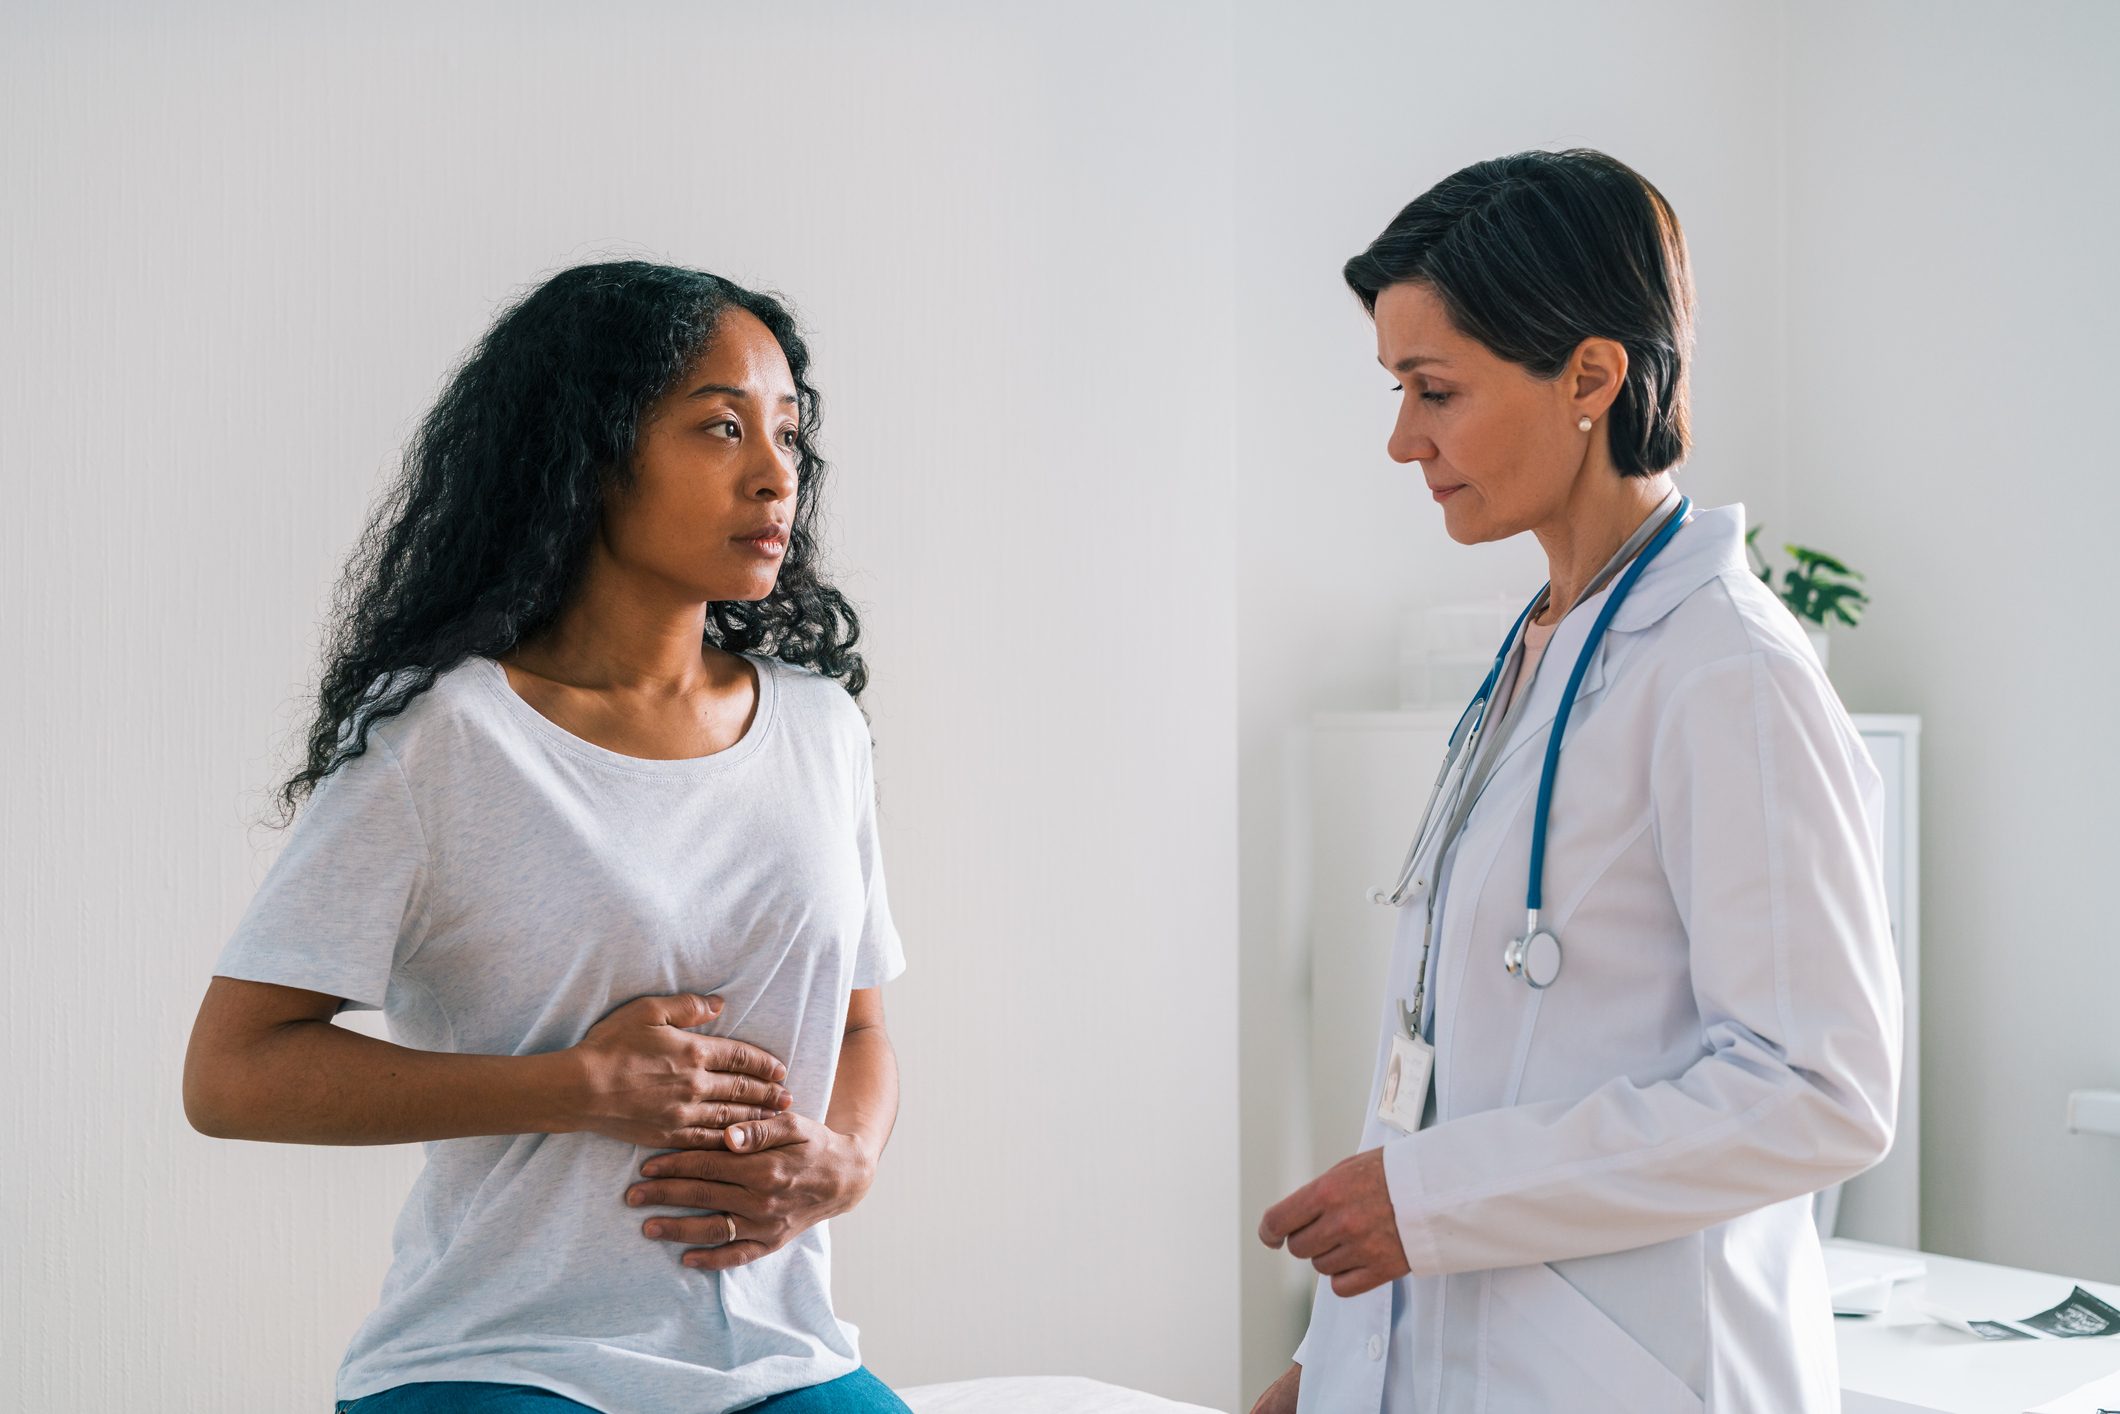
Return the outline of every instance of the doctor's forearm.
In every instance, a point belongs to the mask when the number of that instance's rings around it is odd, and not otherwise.
[[[827,1129],[855,1138],[872,1165],[879,1159],[893,1129],[898,1105],[899,1082],[895,1051],[883,1026],[852,1026],[844,1035],[833,1091],[825,1119]]]
[[[1473,1115],[1386,1145],[1385,1171],[1406,1258],[1416,1274],[1426,1276],[1595,1255],[1677,1238],[1768,1204],[1807,1194],[1869,1167],[1890,1144],[1889,1120],[1880,1131],[1873,1108],[1787,1071],[1771,1079],[1712,1058],[1678,1079],[1637,1088],[1618,1081],[1576,1104],[1525,1105]]]

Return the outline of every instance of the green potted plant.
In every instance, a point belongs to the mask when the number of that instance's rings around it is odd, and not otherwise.
[[[1829,554],[1790,543],[1783,548],[1797,563],[1785,570],[1778,596],[1803,623],[1822,667],[1826,665],[1829,643],[1827,631],[1833,621],[1852,627],[1858,624],[1862,609],[1869,603],[1869,596],[1855,584],[1864,577]],[[1773,576],[1754,540],[1763,527],[1755,524],[1746,533],[1746,549],[1757,574],[1772,589]]]

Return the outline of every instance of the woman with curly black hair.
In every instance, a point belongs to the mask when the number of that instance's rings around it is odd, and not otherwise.
[[[308,803],[218,962],[185,1061],[185,1108],[196,1128],[215,1136],[317,1144],[425,1142],[428,1160],[398,1220],[390,1275],[337,1373],[337,1414],[542,1410],[902,1411],[830,1306],[828,1220],[865,1195],[895,1117],[898,1084],[880,988],[904,969],[879,860],[857,615],[818,568],[818,400],[797,326],[781,302],[697,270],[619,261],[564,270],[508,308],[456,372],[424,423],[345,576],[304,764],[279,793],[283,820]],[[346,1007],[385,1011],[395,1044],[332,1025]]]

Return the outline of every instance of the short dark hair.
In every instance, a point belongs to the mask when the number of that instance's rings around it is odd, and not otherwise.
[[[1596,150],[1528,151],[1473,164],[1445,178],[1404,207],[1368,248],[1345,263],[1342,276],[1373,317],[1377,297],[1388,285],[1422,283],[1438,296],[1457,328],[1498,356],[1542,378],[1556,378],[1585,337],[1612,338],[1626,349],[1629,369],[1608,418],[1611,457],[1623,476],[1649,476],[1678,464],[1689,450],[1688,373],[1693,344],[1693,291],[1682,229],[1669,203],[1651,183],[1623,163]]]

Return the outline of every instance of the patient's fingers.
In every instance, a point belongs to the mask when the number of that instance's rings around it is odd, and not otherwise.
[[[682,1259],[687,1266],[707,1270],[725,1270],[742,1265],[769,1254],[778,1248],[761,1242],[741,1240],[686,1253]]]
[[[704,1068],[716,1071],[733,1072],[754,1076],[764,1081],[777,1082],[786,1078],[786,1068],[779,1060],[759,1047],[728,1037],[698,1037]]]
[[[749,1153],[773,1147],[803,1141],[805,1135],[801,1117],[790,1113],[783,1113],[767,1120],[740,1124],[731,1129],[727,1142],[727,1148]]]
[[[669,1132],[664,1136],[663,1143],[665,1147],[683,1152],[692,1152],[706,1150],[722,1150],[726,1148],[726,1130],[719,1127],[694,1126],[682,1128]]]
[[[709,1102],[694,1106],[688,1115],[693,1127],[723,1131],[748,1122],[766,1120],[776,1117],[781,1111],[750,1104],[719,1102]]]
[[[692,1146],[653,1156],[641,1165],[642,1176],[650,1178],[687,1178],[748,1188],[744,1178],[758,1175],[757,1166],[747,1156],[729,1152],[709,1152],[708,1149],[725,1150],[725,1142],[710,1146]]]
[[[777,1113],[793,1100],[781,1086],[745,1075],[723,1071],[708,1071],[704,1077],[703,1091],[714,1098],[760,1108],[768,1115]]]
[[[756,1194],[738,1185],[689,1179],[661,1179],[635,1184],[625,1192],[625,1200],[632,1206],[666,1206],[729,1212],[744,1216],[762,1216]]]

